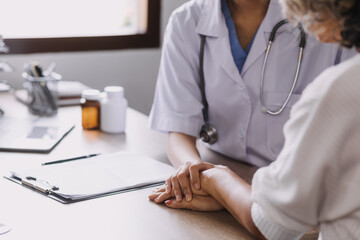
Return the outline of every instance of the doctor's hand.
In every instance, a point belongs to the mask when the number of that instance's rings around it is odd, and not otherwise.
[[[192,196],[193,190],[200,190],[201,188],[200,178],[199,176],[200,172],[214,167],[213,164],[203,162],[199,163],[195,163],[187,162],[178,169],[178,171],[166,180],[166,193],[169,194],[173,193],[177,202],[181,202],[183,200],[183,196],[185,196],[186,201],[192,201]]]

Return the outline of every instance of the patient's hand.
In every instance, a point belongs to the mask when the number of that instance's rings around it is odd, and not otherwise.
[[[153,193],[148,198],[156,203],[160,203],[165,202],[166,206],[171,208],[184,209],[189,209],[199,211],[217,211],[223,209],[223,206],[220,204],[206,192],[203,190],[197,190],[192,187],[193,197],[191,201],[186,201],[183,197],[182,201],[176,201],[174,192],[168,193],[166,192],[167,186],[163,185],[156,189],[155,189]]]
[[[170,199],[165,201],[166,206],[171,207],[169,208],[184,209],[188,209],[198,211],[218,211],[224,209],[224,207],[212,197],[209,195],[206,196],[202,195],[193,194],[193,197],[191,201],[187,201],[183,199],[180,203],[174,199]]]
[[[149,199],[155,202],[156,203],[161,203],[167,200],[175,198],[174,190],[169,193],[166,191],[168,187],[166,184],[155,189],[152,194],[149,195]],[[208,194],[208,193],[201,189],[200,190],[196,190],[194,187],[191,187],[191,189],[192,193],[198,195],[207,196]]]

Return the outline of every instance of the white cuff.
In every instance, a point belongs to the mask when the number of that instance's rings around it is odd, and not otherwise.
[[[267,219],[261,206],[254,202],[251,209],[251,215],[254,223],[266,239],[273,240],[271,239],[278,240],[285,240],[300,239],[304,233],[291,231],[288,230]]]
[[[157,117],[151,116],[150,119],[150,127],[151,129],[163,132],[178,132],[192,136],[197,138],[199,135],[201,128],[202,125],[204,124],[203,119],[193,118],[186,118],[182,119],[178,118],[161,116],[162,117]]]

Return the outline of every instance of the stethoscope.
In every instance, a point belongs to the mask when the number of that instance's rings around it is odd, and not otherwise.
[[[276,24],[272,30],[269,39],[262,68],[260,84],[260,91],[261,111],[268,114],[275,116],[280,114],[284,110],[288,103],[294,91],[296,84],[298,80],[301,64],[303,57],[303,51],[305,47],[306,43],[306,35],[300,23],[297,28],[300,30],[300,37],[298,61],[295,76],[291,87],[288,93],[287,97],[281,107],[277,110],[269,110],[266,106],[263,95],[264,78],[266,67],[267,61],[271,48],[273,42],[274,42],[277,31],[280,27],[289,22],[286,20],[282,20]],[[203,106],[202,112],[204,121],[205,122],[200,131],[199,136],[202,141],[206,143],[213,144],[217,141],[218,136],[216,128],[208,122],[208,103],[206,98],[205,87],[205,82],[203,65],[204,59],[204,49],[206,37],[205,35],[200,35],[201,41],[200,47],[199,64],[200,86],[201,95]]]
[[[264,99],[263,93],[264,77],[266,66],[267,61],[270,51],[272,44],[273,43],[275,39],[275,35],[277,31],[280,27],[288,22],[287,20],[283,20],[281,21],[275,25],[270,35],[268,44],[263,64],[262,68],[260,86],[261,111],[268,114],[273,115],[275,116],[280,114],[284,109],[287,105],[294,91],[296,84],[297,83],[303,56],[303,51],[305,47],[306,43],[306,35],[300,23],[299,22],[298,27],[300,31],[300,35],[299,52],[297,66],[295,75],[292,86],[291,87],[289,92],[288,93],[287,97],[281,107],[277,110],[272,111],[267,108]]]

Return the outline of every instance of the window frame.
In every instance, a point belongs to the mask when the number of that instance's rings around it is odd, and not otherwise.
[[[143,48],[160,48],[160,26],[161,4],[161,0],[148,0],[148,16],[147,14],[148,22],[147,31],[143,34],[125,35],[113,36],[79,37],[49,38],[35,38],[13,39],[9,38],[5,39],[6,45],[10,48],[10,52],[7,54],[23,54],[34,53],[57,52],[91,51],[104,50],[134,49]]]

